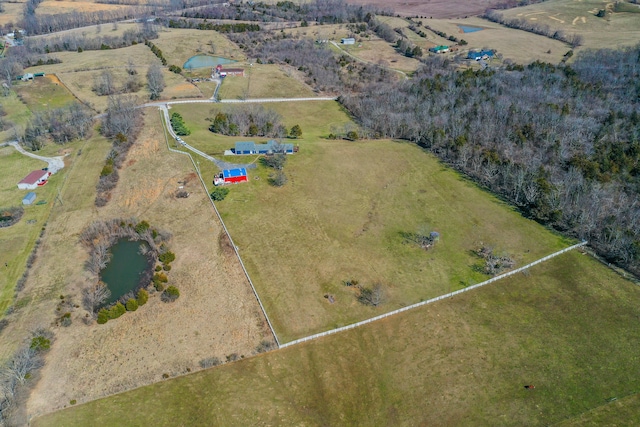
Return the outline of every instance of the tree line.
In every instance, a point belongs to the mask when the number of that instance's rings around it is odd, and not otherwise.
[[[77,139],[84,139],[91,136],[93,125],[93,119],[90,110],[82,104],[75,102],[68,106],[55,109],[36,112],[27,124],[24,134],[23,141],[27,148],[36,151],[41,149],[46,143],[48,139],[58,144],[64,144]]]
[[[411,81],[377,85],[357,95],[341,97],[341,101],[365,129],[378,136],[410,140],[431,151],[441,159],[505,198],[530,217],[569,235],[587,240],[603,257],[640,274],[640,81],[640,46],[632,49],[591,51],[580,54],[573,64],[560,66],[535,62],[526,67],[517,66],[493,71],[455,70],[440,58],[430,59]]]
[[[508,18],[502,15],[501,13],[494,10],[487,10],[483,16],[487,20],[498,23],[507,27],[518,29],[540,35],[567,43],[573,48],[581,46],[583,41],[583,37],[575,33],[568,34],[561,30],[554,29],[545,24],[540,23],[536,21],[530,21],[524,18]]]
[[[282,121],[282,117],[275,110],[266,109],[261,105],[258,104],[254,105],[241,106],[233,109],[226,113],[218,112],[213,119],[209,119],[212,123],[209,128],[210,132],[220,133],[226,135],[230,135],[276,137],[283,137],[287,135],[287,131]]]

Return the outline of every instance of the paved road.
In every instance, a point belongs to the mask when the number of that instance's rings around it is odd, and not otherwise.
[[[27,151],[22,148],[17,141],[13,140],[6,143],[6,145],[10,145],[14,147],[18,151],[23,154],[29,157],[36,159],[41,160],[48,163],[48,171],[53,174],[60,170],[64,168],[64,156],[52,157],[46,157],[37,155]]]

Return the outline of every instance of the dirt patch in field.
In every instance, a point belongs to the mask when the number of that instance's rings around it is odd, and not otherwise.
[[[272,338],[261,311],[236,258],[221,249],[218,239],[222,230],[204,191],[191,171],[188,159],[166,151],[158,114],[148,113],[145,131],[128,155],[132,161],[120,172],[121,179],[107,207],[96,209],[92,206],[92,192],[99,169],[95,171],[93,179],[80,182],[70,177],[78,185],[71,190],[87,192],[87,200],[79,205],[64,195],[65,205],[55,212],[49,225],[41,259],[25,292],[49,295],[45,302],[28,310],[33,315],[54,324],[59,315],[54,308],[58,295],[65,294],[80,304],[82,287],[87,283],[82,264],[87,256],[77,241],[77,234],[92,220],[134,216],[172,233],[171,247],[177,256],[168,275],[169,283],[178,287],[181,295],[177,302],[166,304],[151,287],[149,302],[144,306],[104,325],[85,324],[87,312],[79,307],[72,312],[72,326],[52,326],[57,339],[46,357],[46,364],[27,404],[28,418],[68,406],[71,400],[81,403],[108,395],[201,369],[198,361],[212,357],[222,360],[234,353],[241,357],[253,356],[260,341]],[[173,197],[179,183],[190,177],[187,187],[191,195],[185,199]]]

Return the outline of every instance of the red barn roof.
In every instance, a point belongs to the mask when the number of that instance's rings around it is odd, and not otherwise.
[[[35,184],[42,179],[48,177],[48,172],[43,170],[36,170],[27,175],[24,179],[19,182],[19,184],[26,184],[31,185]]]

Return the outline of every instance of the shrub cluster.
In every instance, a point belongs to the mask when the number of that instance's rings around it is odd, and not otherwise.
[[[216,187],[210,194],[211,199],[215,201],[220,201],[224,200],[229,193],[230,191],[228,188],[224,187]]]
[[[182,19],[169,19],[166,25],[170,28],[186,28],[202,30],[210,30],[222,33],[238,33],[252,31],[260,31],[261,27],[257,24],[243,23],[231,23],[217,24],[209,22],[198,22]],[[198,15],[193,17],[198,18]]]
[[[24,213],[24,209],[19,206],[16,207],[0,208],[0,228],[8,227],[13,225],[17,223],[22,217]]]
[[[175,112],[171,114],[170,122],[172,127],[174,131],[177,135],[184,136],[190,135],[190,130],[186,126],[182,117],[179,113]]]
[[[47,140],[51,140],[58,144],[64,144],[74,140],[88,138],[91,134],[93,126],[93,120],[90,110],[80,103],[74,103],[69,106],[35,113],[28,123],[25,129],[23,140],[26,146],[33,151],[40,150],[45,144]]]

